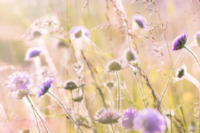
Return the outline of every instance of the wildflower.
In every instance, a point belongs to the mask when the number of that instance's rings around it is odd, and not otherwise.
[[[160,112],[155,109],[152,109],[149,108],[142,110],[137,113],[136,114],[134,120],[134,129],[139,130],[140,130],[144,133],[159,133],[164,131],[166,127],[166,124],[164,116],[160,114]]]
[[[76,27],[72,27],[69,32],[70,36],[74,38],[79,38],[83,36],[89,37],[90,35],[90,33],[88,29],[82,26],[74,26]]]
[[[200,46],[200,32],[198,32],[195,37],[196,39],[197,44]]]
[[[130,108],[126,110],[125,109],[122,117],[122,123],[121,124],[124,129],[128,130],[132,130],[134,125],[133,126],[133,122],[135,115],[135,110],[134,110],[131,108]]]
[[[75,95],[77,96],[73,96],[72,99],[74,102],[81,102],[83,99],[83,95]]]
[[[122,68],[121,64],[117,61],[116,60],[112,60],[114,61],[109,62],[108,66],[108,70],[109,72],[113,72],[121,70]]]
[[[78,87],[75,81],[71,80],[67,80],[64,84],[64,89],[72,91],[73,90],[77,88],[78,88]]]
[[[24,96],[28,94],[29,90],[29,86],[31,85],[31,80],[28,74],[24,72],[16,72],[10,76],[9,77],[8,85],[7,86],[10,90],[10,91],[15,93],[19,99],[23,98]]]
[[[181,49],[184,47],[187,41],[187,35],[186,34],[182,34],[182,35],[177,36],[173,42],[173,50],[172,48],[173,51]]]
[[[137,56],[136,52],[132,49],[127,49],[125,52],[125,57],[128,62],[135,61],[137,60]]]
[[[134,15],[132,18],[133,20],[137,25],[139,27],[142,29],[145,29],[146,27],[146,20],[143,16],[139,15]]]
[[[118,123],[118,121],[121,116],[118,112],[113,110],[107,109],[102,109],[98,111],[95,116],[96,121],[97,121],[103,124],[111,124]]]
[[[103,85],[106,85],[104,86],[110,89],[112,89],[115,85],[116,84],[112,81],[108,81],[110,82],[107,82]]]
[[[48,92],[48,91],[51,87],[52,84],[54,80],[52,77],[48,77],[50,78],[45,78],[47,79],[43,80],[40,86],[40,90],[38,92],[38,97],[42,96],[43,95]]]
[[[28,49],[26,53],[25,58],[26,61],[31,59],[32,58],[37,56],[40,55],[41,51],[39,48],[31,48],[29,49]]]
[[[185,75],[187,71],[187,69],[185,65],[181,66],[183,67],[178,68],[176,72],[176,76],[178,79],[182,79]]]

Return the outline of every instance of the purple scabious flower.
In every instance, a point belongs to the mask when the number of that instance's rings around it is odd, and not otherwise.
[[[142,29],[145,29],[146,27],[146,20],[143,16],[139,15],[135,15],[132,17],[134,22]]]
[[[41,51],[39,48],[31,48],[29,49],[28,49],[26,53],[25,58],[26,61],[31,59],[32,58],[37,56],[40,55]]]
[[[160,112],[155,109],[152,109],[149,108],[142,110],[138,112],[135,114],[134,123],[134,129],[139,130],[140,130],[144,133],[159,133],[164,131],[166,127],[166,122],[164,116],[160,114]]]
[[[23,90],[27,90],[29,87],[31,83],[31,81],[30,77],[27,73],[23,72],[16,72],[10,76],[9,77],[8,85],[7,86],[10,90],[11,91]]]
[[[40,90],[38,92],[38,97],[42,96],[43,95],[48,92],[48,91],[51,87],[51,83],[52,84],[54,80],[51,76],[50,78],[45,78],[47,79],[43,80],[40,86]]]
[[[23,72],[16,72],[10,76],[9,77],[8,83],[7,86],[12,94],[14,94],[18,99],[22,99],[23,97],[29,93],[29,86],[31,85],[31,81],[30,77],[27,73]]]
[[[173,51],[181,49],[184,47],[187,41],[187,35],[186,34],[182,34],[182,35],[177,36],[173,42],[173,50],[172,48]]]
[[[121,123],[122,127],[127,130],[133,130],[134,125],[133,121],[134,123],[133,119],[134,121],[135,113],[136,111],[131,108],[128,108],[130,109],[124,110]]]
[[[83,35],[87,37],[91,36],[90,35],[90,31],[86,28],[83,26],[74,26],[76,27],[72,27],[69,32],[70,36],[74,36],[76,38],[82,37]]]
[[[99,123],[106,124],[111,124],[118,123],[118,121],[121,116],[117,111],[108,109],[102,109],[98,111],[95,116],[95,120],[99,122]]]

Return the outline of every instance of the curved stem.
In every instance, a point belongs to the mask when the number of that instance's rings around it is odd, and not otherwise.
[[[28,95],[26,95],[26,97],[28,101],[31,105],[32,108],[37,115],[40,119],[47,133],[48,133],[47,127],[46,126],[42,118],[36,109]]]
[[[194,52],[190,49],[188,47],[184,46],[184,47],[192,56],[196,61],[200,67],[200,63],[197,57]]]
[[[62,108],[73,122],[76,124],[79,129],[81,133],[83,133],[82,129],[79,127],[79,125],[73,118],[67,110],[62,103],[57,97],[57,95],[56,97],[53,93],[49,92],[47,93],[49,94],[59,103]]]

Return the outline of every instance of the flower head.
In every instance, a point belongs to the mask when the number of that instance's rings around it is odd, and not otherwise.
[[[200,32],[198,32],[195,37],[196,40],[199,46],[200,46]]]
[[[144,133],[159,133],[164,131],[166,127],[166,122],[164,116],[160,114],[160,112],[155,109],[152,109],[149,108],[142,110],[137,113],[136,114],[134,120],[134,129],[139,130],[140,130]]]
[[[48,91],[51,87],[52,84],[54,80],[52,77],[48,77],[50,78],[45,78],[47,79],[43,80],[40,86],[40,90],[38,92],[38,97],[42,96],[43,95],[48,92]]]
[[[102,109],[98,111],[95,116],[96,121],[97,121],[103,124],[111,124],[118,123],[118,121],[121,116],[118,112],[113,110],[107,109]]]
[[[121,64],[116,60],[112,60],[114,61],[110,61],[108,64],[108,70],[109,72],[113,72],[121,70],[122,68]]]
[[[26,61],[31,59],[32,58],[40,55],[41,51],[39,48],[32,48],[28,49],[26,53],[25,58]]]
[[[142,29],[145,29],[146,27],[146,20],[143,16],[139,15],[134,15],[132,18],[133,20],[137,25],[139,27]]]
[[[134,110],[131,108],[130,108],[126,110],[125,109],[122,117],[122,121],[121,124],[124,129],[128,130],[132,130],[134,126],[133,119],[134,121],[135,114],[135,110]]]
[[[90,35],[90,33],[88,29],[83,26],[74,26],[76,27],[72,27],[69,32],[70,36],[75,38],[79,38],[83,36],[89,37]]]
[[[64,89],[72,91],[73,90],[77,88],[78,88],[78,87],[75,81],[71,80],[67,80],[64,84]]]
[[[186,34],[182,34],[182,35],[177,36],[173,42],[173,50],[172,48],[173,51],[181,49],[184,47],[187,41],[187,35]]]
[[[17,94],[18,98],[23,98],[23,96],[27,95],[29,91],[29,86],[31,85],[31,81],[30,77],[27,73],[23,72],[16,72],[10,76],[9,77],[8,85],[7,86],[10,90],[11,92],[15,92]]]
[[[125,52],[125,57],[128,62],[132,61],[136,61],[137,60],[137,56],[136,52],[132,49],[127,49]]]

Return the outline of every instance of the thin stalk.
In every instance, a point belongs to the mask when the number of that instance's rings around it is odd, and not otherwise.
[[[49,92],[47,93],[49,94],[59,103],[62,108],[73,122],[76,124],[81,133],[83,133],[82,129],[79,127],[79,125],[73,118],[67,110],[62,103],[57,97],[57,95],[56,97],[53,93]]]
[[[200,63],[197,57],[194,52],[190,49],[188,47],[184,46],[184,47],[192,56],[196,61],[200,67]]]
[[[116,73],[116,77],[118,85],[117,88],[117,109],[120,110],[121,98],[121,94],[120,85],[120,81],[119,76],[117,71]]]
[[[39,126],[37,117],[35,112],[32,106],[32,110],[36,121],[38,132],[41,133]]]
[[[111,126],[112,132],[115,133],[115,132],[114,128],[112,124],[110,124]]]
[[[140,95],[142,99],[143,103],[146,109],[147,106],[144,95],[144,93],[138,79],[136,73],[134,73],[134,74],[138,88],[139,88]]]
[[[26,97],[28,101],[31,105],[32,108],[37,115],[40,119],[47,133],[49,133],[45,124],[42,118],[36,109],[28,95],[26,95]]]
[[[160,100],[160,106],[161,104],[163,99],[166,93],[168,86],[171,81],[173,73],[174,73],[175,69],[178,64],[180,60],[183,56],[185,53],[185,51],[183,51],[177,59],[174,65],[173,64],[173,68],[172,68],[169,76],[165,87],[162,93]],[[194,46],[196,45],[194,44],[193,46],[191,43],[191,47]]]

